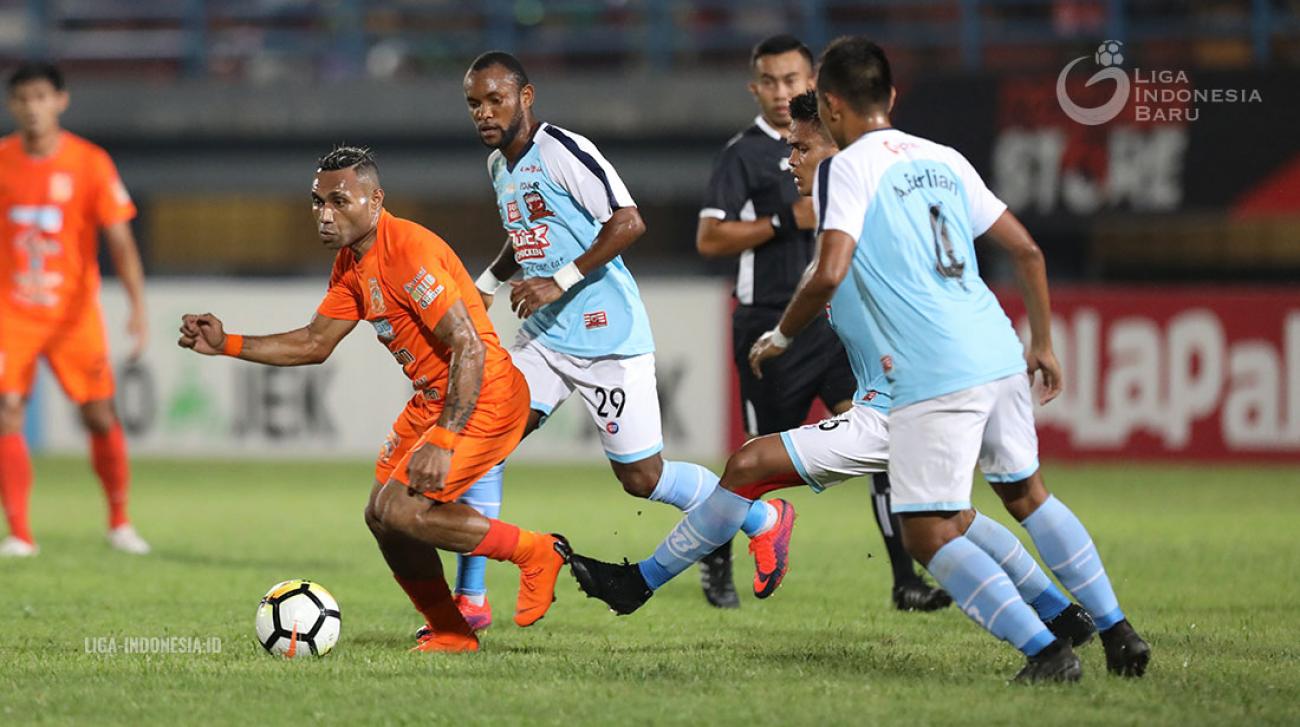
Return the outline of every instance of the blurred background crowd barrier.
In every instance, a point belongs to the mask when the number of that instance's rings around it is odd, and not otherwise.
[[[715,154],[757,111],[746,89],[749,47],[770,34],[793,31],[817,52],[837,34],[867,33],[890,52],[898,87],[897,126],[950,144],[965,153],[1041,242],[1064,307],[1074,294],[1100,305],[1126,342],[1125,311],[1150,317],[1149,306],[1180,305],[1147,321],[1160,333],[1148,372],[1167,399],[1171,326],[1181,310],[1207,309],[1227,330],[1219,360],[1222,385],[1192,391],[1213,400],[1193,417],[1220,419],[1234,384],[1271,375],[1249,339],[1234,349],[1238,326],[1252,317],[1213,296],[1220,285],[1266,296],[1253,303],[1278,318],[1252,334],[1276,351],[1276,398],[1240,416],[1273,418],[1300,432],[1300,354],[1290,355],[1289,313],[1300,306],[1300,135],[1300,0],[946,0],[855,2],[832,0],[583,1],[491,0],[480,2],[373,0],[0,0],[0,63],[51,57],[67,70],[73,102],[64,123],[110,150],[141,209],[137,226],[147,270],[155,279],[208,276],[192,293],[220,288],[224,280],[308,275],[317,290],[330,266],[311,229],[308,189],[316,157],[341,141],[375,148],[391,208],[446,236],[474,272],[487,262],[504,242],[480,146],[465,108],[460,80],[469,61],[483,49],[502,48],[521,56],[536,86],[538,116],[591,137],[620,172],[643,212],[649,231],[625,257],[653,298],[660,283],[714,291],[703,318],[716,317],[721,346],[699,344],[686,369],[714,372],[700,380],[690,415],[714,406],[722,413],[683,438],[721,456],[737,435],[730,419],[726,263],[706,263],[693,250],[697,217]],[[1070,435],[1053,452],[1142,456],[1142,452],[1300,457],[1300,433],[1264,447],[1215,431],[1173,438],[1140,416],[1128,429],[1084,406],[1069,416],[1092,417],[1125,432],[1119,444]],[[1132,89],[1119,117],[1094,127],[1074,122],[1062,111],[1061,92],[1084,107],[1104,103],[1114,83],[1086,85],[1091,74],[1109,63],[1122,69]],[[1123,378],[1133,354],[1097,342],[1099,381],[1112,381],[1140,406],[1144,382]],[[659,340],[675,339],[671,308],[651,311]],[[1155,281],[1160,301],[1105,291]],[[993,255],[981,261],[987,278],[1008,284],[1004,262]],[[1108,39],[1121,42],[1123,58],[1094,55]],[[1195,383],[1207,364],[1195,352],[1188,375]],[[314,302],[304,291],[295,302],[304,318]]]

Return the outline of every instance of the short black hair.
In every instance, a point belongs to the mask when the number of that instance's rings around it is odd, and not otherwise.
[[[483,53],[474,59],[467,73],[477,72],[493,66],[501,66],[510,72],[518,87],[522,89],[526,85],[530,83],[526,72],[521,62],[513,55],[504,51],[494,50]]]
[[[777,55],[796,50],[812,65],[814,61],[813,55],[809,48],[796,37],[790,34],[778,34],[764,39],[754,46],[751,53],[750,62],[751,69],[755,67],[759,58],[770,55]]]
[[[371,149],[367,147],[340,145],[318,159],[318,167],[320,171],[334,171],[352,168],[358,176],[370,176],[377,185],[379,179],[378,170],[374,155]]]
[[[873,42],[861,36],[847,36],[836,39],[821,55],[816,86],[821,93],[833,93],[846,101],[856,112],[864,114],[875,108],[888,107],[893,85],[889,62],[882,48]]]
[[[46,80],[57,90],[61,91],[65,89],[65,79],[58,67],[51,63],[45,62],[29,62],[21,65],[13,71],[8,80],[7,88],[11,92],[20,85],[37,80]]]
[[[816,92],[809,91],[791,99],[789,107],[790,115],[794,121],[807,122],[820,122]]]

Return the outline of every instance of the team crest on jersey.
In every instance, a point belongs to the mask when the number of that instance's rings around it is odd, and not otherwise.
[[[588,329],[605,328],[608,324],[607,313],[603,310],[590,312],[583,313],[584,328]]]
[[[524,201],[527,206],[529,221],[535,221],[541,218],[552,216],[555,214],[546,207],[545,200],[539,192],[535,191],[531,191],[524,194]]]
[[[65,203],[71,200],[74,192],[74,182],[73,177],[70,173],[64,172],[54,172],[49,179],[49,188],[48,195],[51,202],[57,204]]]
[[[386,311],[386,307],[381,289],[376,278],[371,277],[368,281],[370,300],[370,312],[373,316],[382,314]]]
[[[445,286],[438,284],[435,278],[425,270],[422,266],[412,280],[403,287],[421,309],[425,309],[440,295],[444,292]]]
[[[507,222],[512,223],[521,221],[522,217],[517,201],[508,201],[506,206],[507,212]]]

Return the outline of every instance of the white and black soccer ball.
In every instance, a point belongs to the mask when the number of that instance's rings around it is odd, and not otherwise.
[[[290,658],[306,655],[322,656],[330,652],[339,638],[341,622],[339,606],[333,596],[319,584],[306,580],[297,579],[282,582],[272,587],[260,601],[255,620],[256,635],[259,642],[269,653]]]
[[[1100,44],[1094,57],[1095,62],[1100,66],[1104,68],[1121,65],[1124,59],[1122,53],[1122,42],[1113,40],[1108,40]]]

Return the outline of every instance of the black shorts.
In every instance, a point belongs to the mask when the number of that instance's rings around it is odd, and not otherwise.
[[[741,399],[741,415],[746,431],[752,436],[777,433],[803,425],[815,398],[820,398],[828,409],[853,398],[856,382],[843,345],[824,316],[820,316],[795,338],[787,352],[763,363],[764,376],[760,381],[750,370],[748,355],[751,346],[761,335],[775,326],[781,317],[782,309],[740,306],[733,313],[733,334],[734,356],[739,376]]]

